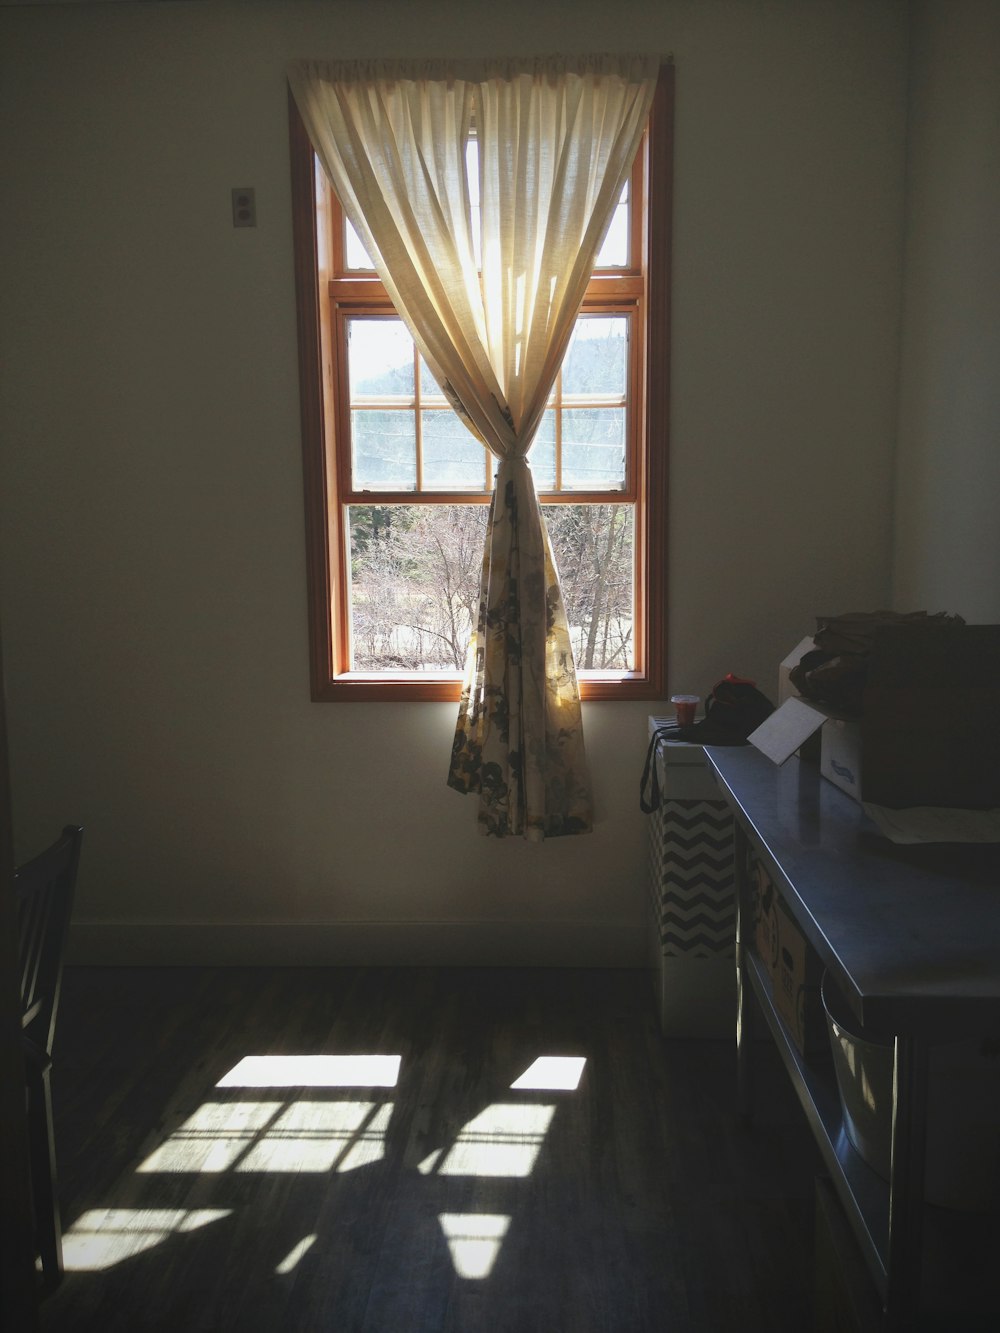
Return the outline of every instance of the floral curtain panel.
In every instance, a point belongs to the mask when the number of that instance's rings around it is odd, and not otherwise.
[[[603,237],[637,151],[657,80],[658,57],[600,57],[511,61],[298,62],[289,72],[290,85],[315,149],[405,324],[455,411],[499,461],[485,545],[478,626],[471,642],[448,782],[459,791],[479,793],[479,827],[489,835],[520,834],[531,839],[590,830],[592,814],[578,689],[568,627],[550,545],[526,458],[566,348]],[[466,147],[474,129],[479,151],[480,238],[474,238]]]

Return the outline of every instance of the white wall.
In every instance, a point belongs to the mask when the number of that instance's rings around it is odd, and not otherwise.
[[[957,612],[971,622],[1000,623],[1000,199],[1000,4],[993,0],[923,0],[914,7],[902,346],[896,538],[894,557],[894,601],[899,609],[924,608]]]
[[[28,855],[69,818],[87,826],[76,944],[87,956],[639,963],[643,957],[646,829],[636,801],[650,705],[589,704],[584,711],[599,814],[595,834],[534,846],[479,838],[472,805],[444,787],[454,708],[309,703],[284,66],[293,57],[650,48],[675,54],[677,82],[670,539],[670,688],[704,692],[728,669],[755,676],[772,691],[778,660],[821,613],[877,607],[888,599],[904,152],[907,9],[899,0],[584,0],[496,5],[378,0],[315,4],[260,2],[11,8],[0,12],[2,339],[2,599],[18,854]],[[232,230],[228,194],[234,184],[257,188],[257,230]]]

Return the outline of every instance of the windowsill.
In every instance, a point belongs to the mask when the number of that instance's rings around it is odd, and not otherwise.
[[[353,672],[340,673],[326,681],[313,696],[313,702],[456,702],[460,699],[462,681],[459,673],[443,671],[409,672],[400,671],[375,673]],[[657,683],[638,672],[581,671],[578,675],[582,700],[586,702],[644,700],[662,698],[662,692]]]

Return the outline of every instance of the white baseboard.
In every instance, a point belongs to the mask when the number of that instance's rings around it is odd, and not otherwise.
[[[583,921],[347,922],[164,922],[74,921],[70,931],[66,962],[79,965],[256,966],[464,966],[647,967],[645,924],[640,921],[587,920]]]

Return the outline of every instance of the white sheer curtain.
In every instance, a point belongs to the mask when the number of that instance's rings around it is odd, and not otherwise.
[[[499,461],[485,547],[479,623],[472,642],[448,781],[458,790],[479,793],[479,822],[483,832],[535,838],[590,830],[592,817],[577,681],[561,592],[527,456],[571,333],[601,241],[634,159],[652,99],[659,67],[658,57],[602,56],[477,62],[298,62],[289,72],[290,85],[313,144],[400,315],[456,412]],[[482,262],[477,265],[466,152],[473,128],[478,142]]]

